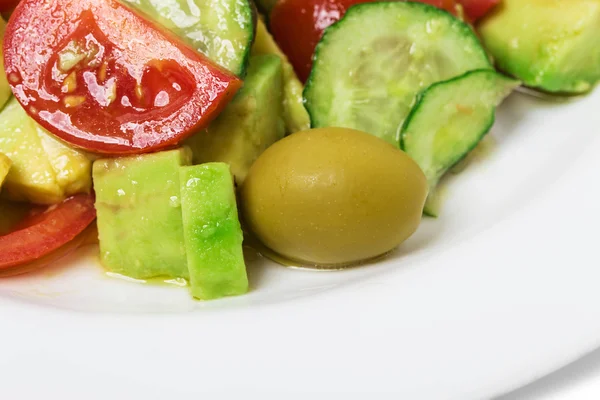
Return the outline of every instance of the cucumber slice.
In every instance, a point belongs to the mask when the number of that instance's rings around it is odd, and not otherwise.
[[[434,83],[454,77],[475,69],[492,68],[489,59],[470,27],[446,12],[427,4],[404,2],[369,3],[352,6],[340,21],[327,29],[316,49],[313,68],[304,92],[305,101],[313,127],[327,127],[331,126],[352,128],[368,132],[398,146],[401,128],[414,103],[418,92]]]
[[[472,150],[489,131],[494,123],[496,106],[518,86],[520,82],[503,76],[493,70],[475,70],[452,79],[434,84],[419,95],[417,103],[406,120],[402,132],[402,149],[417,162],[427,177],[430,192],[425,209],[425,214],[438,217],[439,199],[436,195],[435,189],[440,179],[449,169],[460,161]]]
[[[126,4],[145,14],[149,18],[170,30],[183,40],[221,66],[240,76],[244,75],[254,35],[256,14],[252,0],[121,0]]]

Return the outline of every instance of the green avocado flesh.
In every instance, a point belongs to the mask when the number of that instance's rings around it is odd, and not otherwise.
[[[34,121],[13,97],[0,113],[0,152],[6,155],[12,161],[12,166],[5,180],[2,191],[2,196],[14,200],[42,204],[54,204],[71,195],[82,192],[88,192],[91,188],[91,163],[83,152],[76,150],[61,142]]]
[[[499,68],[523,81],[528,86],[541,89],[548,92],[579,93],[589,91],[600,78],[600,0],[503,0],[502,5],[479,25],[479,31],[485,46],[495,59]]]
[[[181,202],[183,217],[183,226],[192,296],[196,298],[206,300],[246,293],[248,289],[248,283],[242,250],[243,234],[239,223],[233,179],[228,165],[224,163],[208,163],[200,165],[180,168]]]
[[[304,88],[297,76],[291,64],[268,31],[262,20],[258,19],[256,33],[256,39],[252,48],[252,55],[260,55],[271,54],[280,57],[282,61],[283,75],[283,115],[286,131],[289,134],[310,129],[310,118],[308,112],[304,106],[302,93]]]
[[[220,115],[210,125],[206,130],[197,134],[188,140],[187,144],[191,147],[195,164],[220,161],[229,164],[238,184],[243,182],[252,164],[265,149],[278,140],[284,137],[285,131],[282,115],[282,73],[281,60],[276,55],[252,56],[248,71],[243,87],[232,101]]]
[[[191,164],[191,155],[188,148],[130,157],[97,160],[93,166],[93,177],[96,194],[97,219],[102,263],[109,271],[138,279],[142,279],[165,276],[187,278],[186,248],[184,242],[180,195],[179,166]]]
[[[11,95],[11,90],[5,73],[0,73],[0,109],[4,106],[9,99]],[[0,71],[4,71],[4,59],[2,46],[6,24],[5,20],[0,17]]]
[[[12,164],[12,163],[9,158],[5,155],[1,153],[0,154],[0,190],[1,188],[3,183],[9,171]]]
[[[148,17],[162,26],[170,30],[195,49],[202,53],[221,66],[240,76],[244,74],[247,61],[254,36],[254,22],[255,16],[251,0],[121,0],[126,4],[142,12]]]

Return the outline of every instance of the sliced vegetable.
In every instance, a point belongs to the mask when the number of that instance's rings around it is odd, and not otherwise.
[[[205,127],[220,111],[241,85],[241,81],[186,45],[159,30],[155,26],[115,0],[23,0],[10,19],[5,36],[5,67],[13,92],[29,114],[48,130],[70,143],[94,152],[107,153],[136,153],[152,151],[176,144],[195,130]]]
[[[245,178],[251,166],[260,154],[276,141],[283,138],[285,134],[285,129],[282,117],[283,112],[282,101],[283,94],[282,63],[281,59],[275,55],[263,55],[261,56],[252,56],[246,79],[242,88],[234,99],[218,117],[211,123],[207,129],[189,138],[186,142],[192,150],[195,164],[211,162],[224,162],[229,164],[237,183],[241,184]]]
[[[523,81],[525,85],[550,92],[581,93],[589,91],[600,79],[600,46],[597,41],[600,36],[600,1],[594,0],[504,0],[502,7],[479,25],[479,31],[486,47],[494,57],[499,68]]]
[[[459,75],[474,69],[491,68],[487,55],[469,26],[445,12],[427,4],[402,2],[361,4],[352,7],[341,21],[327,29],[316,50],[315,63],[304,93],[307,108],[311,116],[313,127],[327,127],[332,126],[353,128],[370,133],[398,146],[402,124],[414,104],[418,93],[433,83]]]
[[[7,79],[6,74],[0,73],[0,109],[6,104],[9,99],[11,95],[11,89]],[[0,16],[0,72],[4,71],[4,61],[2,45],[4,40],[4,36],[6,28],[6,22]],[[0,7],[1,9],[1,2]]]
[[[10,158],[13,165],[7,177],[3,191],[3,196],[20,201],[26,201],[39,204],[55,204],[74,194],[90,191],[92,186],[91,177],[91,162],[85,154],[66,145],[58,140],[30,118],[14,97],[8,103],[0,113],[0,151]]]
[[[182,216],[192,296],[204,300],[243,294],[248,291],[248,282],[242,249],[243,235],[238,217],[235,190],[232,176],[228,165],[224,163],[210,163],[189,167],[181,167],[180,172]]]
[[[8,173],[12,164],[11,160],[5,155],[1,153],[0,154],[0,190]]]
[[[0,237],[0,271],[19,266],[36,260],[57,250],[68,243],[85,230],[94,220],[96,216],[93,196],[81,194],[69,198],[59,204],[51,206],[41,213],[33,214],[21,222],[15,227],[13,232]]]
[[[256,16],[251,0],[174,0],[170,1],[158,0],[121,0],[125,3],[141,11],[147,16],[162,26],[170,30],[194,48],[205,55],[218,64],[239,76],[244,75],[254,35],[255,26],[254,21]]]
[[[463,8],[465,13],[470,21],[476,21],[480,19],[486,15],[495,7],[502,1],[498,0],[459,0],[459,1]]]
[[[283,110],[283,115],[287,133],[289,134],[308,129],[310,126],[310,118],[306,109],[303,103],[302,93],[304,88],[302,83],[300,82],[286,56],[279,48],[269,33],[263,22],[259,19],[257,25],[257,29],[256,40],[252,49],[252,54],[257,55],[273,54],[278,56],[282,59],[284,87]]]
[[[491,70],[480,70],[469,72],[459,77],[434,84],[420,95],[416,105],[407,119],[402,131],[402,147],[419,165],[426,175],[430,190],[424,213],[437,217],[439,203],[436,198],[435,189],[441,177],[454,165],[464,158],[490,130],[495,120],[495,107],[521,83],[505,77]]]
[[[93,166],[93,175],[96,194],[97,223],[99,233],[101,262],[109,271],[139,279],[143,279],[163,276],[187,278],[188,274],[182,224],[179,177],[179,166],[191,164],[191,155],[188,148],[136,156],[97,160]]]
[[[3,12],[8,12],[12,10],[17,6],[20,1],[21,0],[0,0],[0,12],[5,13]]]

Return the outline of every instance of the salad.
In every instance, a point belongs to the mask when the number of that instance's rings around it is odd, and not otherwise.
[[[494,125],[496,107],[519,86],[557,96],[586,94],[600,79],[600,0],[423,0],[418,2],[349,0],[240,0],[12,0],[0,2],[3,49],[0,86],[0,277],[25,273],[48,266],[84,244],[97,242],[101,266],[110,273],[141,280],[157,278],[186,280],[193,298],[207,300],[247,293],[249,287],[243,249],[246,244],[279,263],[335,270],[372,261],[394,250],[417,230],[423,216],[436,217],[443,211],[437,188],[444,175],[475,149]]]

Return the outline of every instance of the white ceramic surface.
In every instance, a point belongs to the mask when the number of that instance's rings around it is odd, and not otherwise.
[[[56,267],[28,276],[0,280],[0,399],[56,398],[47,394],[60,393],[60,399],[187,399],[192,394],[211,393],[211,399],[235,394],[251,398],[295,398],[291,393],[346,393],[345,398],[486,399],[540,377],[600,345],[600,255],[597,228],[600,221],[600,92],[559,104],[518,94],[511,96],[498,112],[498,121],[488,142],[491,151],[481,152],[467,170],[448,179],[447,200],[439,220],[426,219],[419,232],[383,263],[340,272],[290,270],[257,258],[249,263],[252,291],[250,295],[208,303],[192,302],[184,288],[153,287],[107,278],[98,265],[96,249],[88,246]]]

